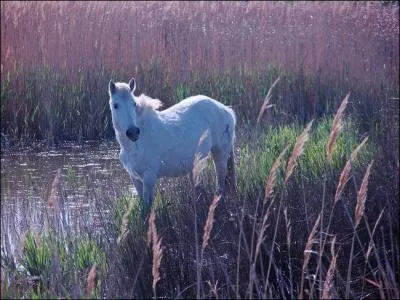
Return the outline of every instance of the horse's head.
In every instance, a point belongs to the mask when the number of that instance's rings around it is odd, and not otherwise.
[[[110,101],[109,101],[112,117],[113,126],[116,131],[122,135],[126,135],[130,140],[134,142],[138,140],[140,132],[140,130],[137,125],[137,117],[136,104],[134,94],[135,86],[136,86],[134,77],[129,82],[129,84],[123,83],[115,83],[110,79],[109,85],[109,89]]]

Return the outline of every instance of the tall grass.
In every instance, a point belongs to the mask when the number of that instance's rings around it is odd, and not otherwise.
[[[389,216],[387,209],[383,210],[384,202],[377,217],[371,209],[377,200],[376,194],[380,180],[375,174],[376,166],[370,164],[364,174],[367,163],[379,153],[379,147],[371,142],[365,144],[353,158],[351,173],[355,186],[348,184],[341,194],[340,205],[332,206],[340,173],[360,139],[355,126],[348,118],[344,118],[342,132],[335,141],[330,163],[325,150],[332,126],[332,119],[315,121],[313,127],[307,126],[308,141],[302,145],[303,150],[291,172],[290,180],[285,183],[286,167],[292,155],[286,149],[298,152],[295,141],[303,141],[302,132],[303,126],[281,126],[277,128],[261,128],[253,138],[266,143],[239,143],[237,169],[239,185],[237,195],[228,199],[212,198],[214,180],[207,164],[196,182],[204,187],[203,197],[198,198],[182,179],[157,191],[146,240],[147,222],[143,222],[137,199],[127,195],[117,199],[106,199],[114,211],[114,225],[105,234],[110,237],[99,245],[93,240],[68,238],[64,241],[60,231],[50,231],[50,235],[43,233],[41,239],[32,234],[25,241],[21,259],[10,259],[32,271],[21,272],[6,261],[14,254],[2,254],[2,264],[6,280],[2,281],[4,297],[79,297],[189,297],[245,298],[264,297],[345,297],[348,284],[350,297],[362,297],[369,294],[389,297],[398,293],[393,275],[399,262],[385,251],[390,230],[396,230],[393,222],[382,222],[382,215]],[[333,214],[331,226],[321,222],[321,216]],[[52,185],[54,190],[62,177],[57,172]],[[327,248],[317,241],[327,234]],[[385,229],[386,234],[379,234],[378,223]],[[122,227],[127,234],[118,242]],[[58,206],[51,201],[48,209],[52,210]],[[266,190],[266,182],[275,186]],[[348,273],[349,259],[353,267]],[[59,193],[60,200],[68,194]],[[301,201],[302,192],[307,200]],[[326,206],[320,205],[323,198]]]

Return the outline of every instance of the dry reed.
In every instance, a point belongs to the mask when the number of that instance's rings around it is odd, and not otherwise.
[[[300,155],[302,154],[306,140],[307,141],[309,137],[309,132],[313,123],[313,120],[311,120],[303,131],[297,139],[295,144],[291,155],[288,161],[286,170],[285,179],[285,184],[287,184],[288,180],[290,177],[294,169],[297,164],[297,160]]]
[[[215,210],[221,198],[220,194],[219,196],[214,196],[213,200],[209,207],[209,210],[205,226],[204,225],[204,230],[202,246],[202,247],[203,252],[206,247],[207,247],[210,236],[212,229],[214,220]]]
[[[342,123],[343,115],[345,109],[347,105],[350,94],[350,91],[345,97],[343,100],[336,113],[332,123],[332,127],[326,148],[328,160],[330,161],[332,160],[332,156],[334,144],[338,135],[342,129],[343,125]]]
[[[90,271],[88,274],[87,281],[87,285],[86,290],[88,295],[91,295],[96,285],[97,280],[96,265],[95,263],[90,270]]]
[[[320,213],[317,218],[311,231],[308,237],[304,252],[304,260],[302,268],[301,283],[299,299],[302,299],[303,297],[304,278],[304,274],[308,265],[310,258],[313,241],[321,217],[321,213]]]
[[[374,244],[373,237],[379,224],[382,217],[384,213],[385,209],[385,207],[381,212],[375,223],[374,227],[371,234],[370,235],[370,239],[367,251],[365,256],[367,260],[371,254],[372,250],[372,249],[374,246]]]
[[[356,148],[351,154],[351,158],[347,161],[345,166],[341,173],[337,187],[334,200],[335,205],[340,198],[345,186],[349,179],[350,175],[351,167],[352,163],[355,159],[359,151],[369,138],[367,136]]]
[[[364,213],[365,207],[365,203],[367,194],[368,186],[368,179],[370,174],[370,170],[372,166],[373,162],[373,159],[370,164],[368,166],[364,176],[357,196],[357,200],[355,212],[355,228],[357,228]]]

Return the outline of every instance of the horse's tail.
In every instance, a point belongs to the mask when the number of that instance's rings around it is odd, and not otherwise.
[[[229,155],[227,165],[227,170],[226,185],[230,193],[236,193],[236,182],[235,165],[234,154],[233,145]]]

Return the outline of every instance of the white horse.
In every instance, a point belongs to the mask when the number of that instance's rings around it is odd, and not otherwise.
[[[147,97],[143,94],[138,97],[134,95],[136,84],[133,77],[128,84],[109,82],[110,107],[112,115],[112,121],[116,136],[121,148],[120,153],[120,160],[129,174],[138,193],[141,203],[151,207],[153,199],[153,189],[158,177],[172,177],[189,174],[193,184],[193,166],[196,156],[203,160],[210,152],[213,159],[216,173],[217,193],[224,194],[226,185],[234,192],[236,184],[233,153],[236,119],[232,109],[213,99],[201,95],[190,97],[163,111],[157,111],[162,105],[161,101]]]

